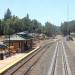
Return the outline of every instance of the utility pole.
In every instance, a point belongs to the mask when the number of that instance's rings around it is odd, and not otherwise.
[[[68,0],[67,1],[67,20],[68,30],[67,28],[69,36],[70,34],[70,29],[68,21],[69,23],[69,17],[70,11],[69,13],[70,9],[69,11],[70,7],[69,9],[69,4]]]

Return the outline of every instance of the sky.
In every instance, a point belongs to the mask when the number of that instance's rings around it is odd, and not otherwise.
[[[61,23],[65,21],[74,20],[75,20],[75,0],[0,0],[0,19],[2,19],[3,18],[5,13],[8,7],[11,11],[12,15],[15,15],[19,17],[20,18],[21,18],[25,17],[28,12],[28,15],[29,13],[30,19],[36,19],[44,25],[47,21],[55,25],[60,26]]]

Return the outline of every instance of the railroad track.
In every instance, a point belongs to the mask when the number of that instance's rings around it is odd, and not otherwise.
[[[40,58],[46,51],[50,46],[50,44],[54,43],[52,42],[53,43],[49,43],[45,45],[39,49],[35,51],[31,54],[25,59],[24,59],[18,63],[13,66],[12,67],[1,74],[0,75],[26,75],[27,72],[37,63]]]
[[[54,54],[52,60],[50,67],[50,68],[47,75],[61,75],[59,74],[64,75],[72,75],[70,67],[68,61],[67,56],[65,50],[64,45],[62,41],[61,41],[57,42],[57,43]]]
[[[63,57],[62,55],[63,60],[63,64],[65,65],[63,65],[64,75],[72,75],[70,67],[68,61],[67,57],[63,43],[62,42],[63,53]]]

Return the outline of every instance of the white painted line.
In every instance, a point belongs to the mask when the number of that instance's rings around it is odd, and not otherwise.
[[[64,59],[62,54],[62,66],[63,70],[62,68],[63,72],[63,75],[65,75],[64,63]]]
[[[67,57],[64,46],[63,42],[62,41],[63,50],[65,58],[67,68],[68,72],[68,75],[72,75],[71,70],[69,66],[69,65]]]
[[[56,65],[54,75],[57,75],[57,71],[58,63],[58,56],[59,52],[59,48],[58,46],[58,51],[57,56]]]
[[[51,75],[54,62],[57,50],[58,44],[58,43],[57,41],[56,47],[54,53],[51,64],[47,75]]]

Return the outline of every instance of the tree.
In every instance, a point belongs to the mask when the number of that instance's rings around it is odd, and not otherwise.
[[[27,12],[26,18],[29,19],[29,14]]]
[[[8,8],[4,16],[4,20],[10,19],[12,15],[11,16],[11,12],[9,8]]]
[[[0,18],[0,35],[3,35],[3,29],[2,20]]]
[[[45,34],[49,35],[47,36],[52,36],[52,24],[48,22],[46,22],[45,25]]]
[[[20,19],[18,19],[20,18],[16,16],[12,16],[11,13],[10,9],[8,8],[4,16],[4,19],[1,19],[0,22],[0,35],[8,35],[9,33],[9,35],[23,31],[27,31],[33,33],[44,33],[49,36],[50,36],[54,35],[56,30],[55,31],[55,26],[52,24],[48,22],[45,23],[45,26],[42,26],[42,25],[39,21],[35,19],[31,20],[29,17],[29,16],[28,12],[27,14],[24,18]]]
[[[74,32],[75,28],[74,25],[75,27],[75,22],[71,21],[67,22],[62,23],[60,28],[62,33],[63,33],[64,36],[69,35],[70,35],[71,32]]]
[[[27,13],[26,17],[22,18],[21,22],[22,20],[23,31],[26,31],[30,32],[31,30],[31,19],[30,19],[28,14]]]

